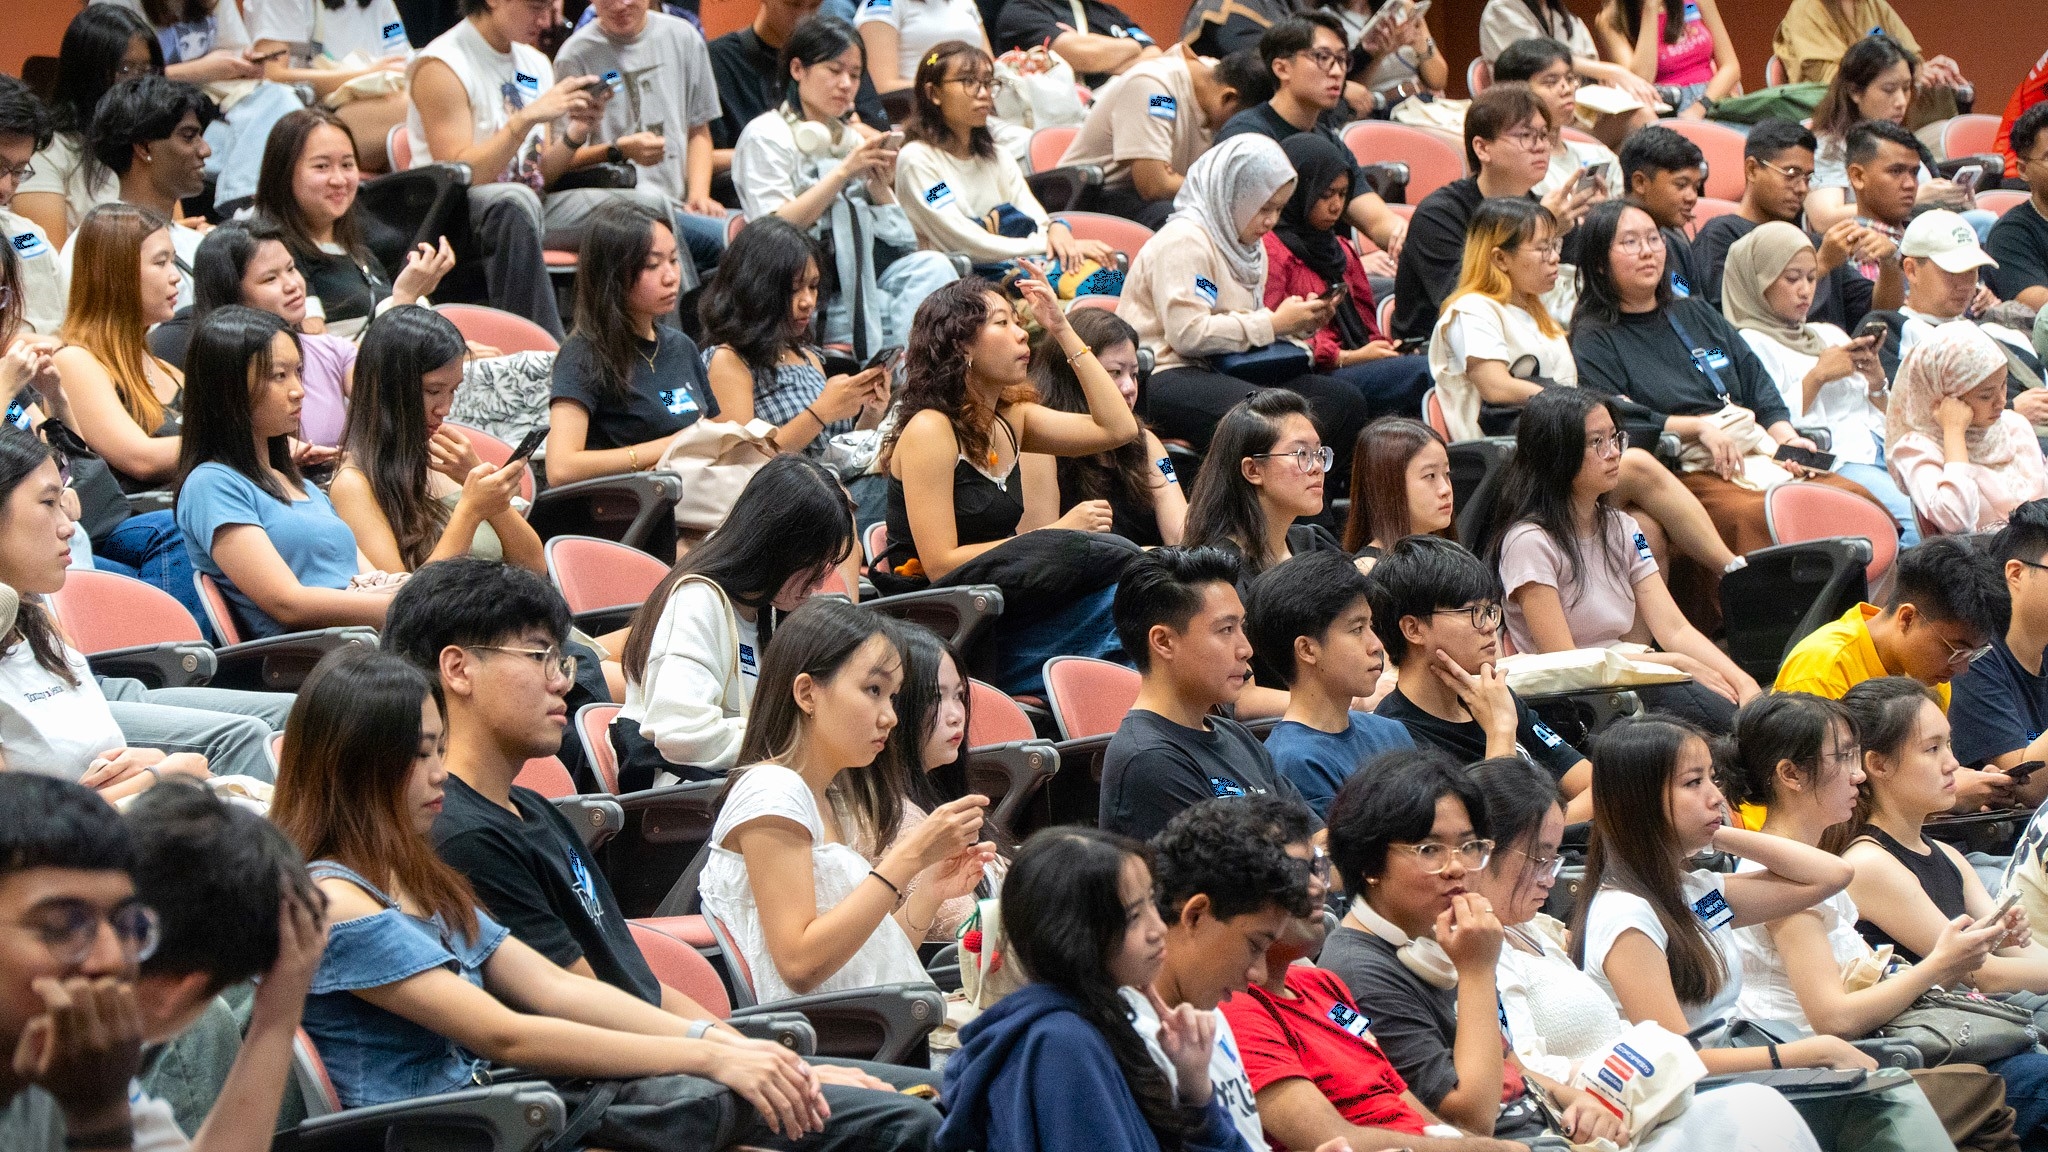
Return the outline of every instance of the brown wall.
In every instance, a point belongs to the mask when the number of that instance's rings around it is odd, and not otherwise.
[[[64,30],[82,6],[81,0],[6,0],[5,36],[0,36],[0,72],[19,77],[24,61],[31,55],[56,55]]]

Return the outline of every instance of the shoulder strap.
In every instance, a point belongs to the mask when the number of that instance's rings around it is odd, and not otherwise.
[[[1073,21],[1072,27],[1077,32],[1084,35],[1089,34],[1089,26],[1083,0],[1069,0],[1069,6]]]
[[[1677,317],[1675,307],[1667,307],[1664,312],[1668,322],[1684,344],[1695,364],[1706,376],[1719,398],[1725,401],[1729,398],[1729,391],[1718,371],[1712,363],[1707,349],[1694,341]]]

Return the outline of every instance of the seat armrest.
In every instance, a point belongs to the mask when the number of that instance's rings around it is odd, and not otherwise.
[[[861,602],[861,607],[926,626],[962,651],[969,647],[978,633],[1004,609],[1001,588],[993,585],[961,585],[925,589]]]
[[[1683,450],[1683,442],[1675,433],[1661,432],[1652,450],[1655,456],[1673,470],[1677,470]]]
[[[595,851],[623,829],[625,819],[623,809],[616,799],[608,796],[575,795],[555,798],[550,801],[573,826],[587,849]]]
[[[2005,162],[2002,156],[1996,153],[1981,153],[1950,158],[1940,161],[1933,166],[1933,174],[1939,178],[1952,180],[1963,167],[1975,165],[1981,168],[1982,172],[1977,182],[1969,191],[1984,191],[2000,187],[2005,173]]]
[[[365,1148],[403,1149],[445,1147],[487,1148],[492,1152],[536,1152],[565,1130],[568,1109],[558,1093],[545,1082],[520,1082],[476,1088],[338,1112],[306,1120],[272,1138],[271,1152],[353,1152]]]
[[[1795,432],[1813,442],[1819,451],[1828,452],[1832,450],[1832,432],[1827,427],[1795,425]]]
[[[253,687],[267,691],[296,692],[315,664],[331,651],[352,646],[376,648],[379,642],[377,630],[364,626],[340,626],[252,640],[216,649],[219,680],[234,682],[220,686]]]
[[[1407,187],[1411,179],[1411,169],[1407,163],[1399,161],[1385,161],[1363,166],[1359,169],[1365,182],[1388,203],[1406,203],[1405,198]]]
[[[1866,1038],[1850,1041],[1852,1047],[1874,1059],[1880,1067],[1892,1067],[1910,1070],[1925,1067],[1925,1056],[1917,1046],[1906,1040],[1879,1038]]]
[[[214,650],[202,642],[188,641],[138,646],[105,651],[87,656],[88,665],[99,676],[133,677],[151,688],[198,687],[210,683],[219,664]]]
[[[171,491],[159,489],[127,494],[126,498],[131,515],[141,515],[154,512],[172,510],[174,503],[174,495]]]
[[[543,540],[570,533],[597,536],[640,549],[670,564],[675,558],[674,506],[681,493],[681,479],[671,472],[652,471],[603,477],[550,486],[538,493],[527,513],[528,521]]]
[[[627,627],[633,615],[640,605],[620,605],[610,607],[591,609],[572,614],[572,625],[589,636],[601,636]]]
[[[784,1012],[801,1012],[818,1031],[818,1055],[875,1060],[881,1063],[901,1064],[921,1049],[928,1034],[945,1019],[945,998],[934,985],[924,982],[906,982],[838,992],[820,993],[777,1001],[767,1007]]]
[[[624,819],[623,829],[605,847],[599,859],[621,908],[627,917],[651,916],[664,907],[664,901],[709,838],[714,821],[714,804],[724,785],[723,779],[691,782],[616,796]]]
[[[740,1009],[733,1012],[725,1022],[745,1036],[777,1043],[807,1057],[816,1054],[818,1041],[817,1032],[808,1017],[799,1012],[791,1012],[772,1006],[765,1008]]]
[[[1101,167],[1093,165],[1072,165],[1026,175],[1026,184],[1047,212],[1062,212],[1077,209],[1088,188],[1102,185],[1104,177]]]
[[[999,837],[1013,845],[1025,835],[1016,818],[1060,768],[1060,753],[1051,741],[1032,739],[968,749],[965,768],[968,789],[993,798],[987,819]]]

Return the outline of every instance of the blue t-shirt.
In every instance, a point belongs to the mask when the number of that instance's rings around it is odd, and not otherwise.
[[[1952,682],[1949,715],[1953,736],[1953,751],[1958,761],[1966,765],[1980,764],[2030,745],[2048,726],[2048,676],[2031,673],[2017,660],[2003,637],[1997,637],[1989,654],[1973,663]]]
[[[221,528],[237,525],[259,526],[302,586],[345,589],[359,571],[356,540],[346,523],[339,518],[326,494],[310,482],[302,485],[307,499],[284,503],[264,491],[251,479],[222,464],[209,462],[194,469],[177,492],[176,521],[184,535],[186,551],[194,569],[217,580],[247,638],[269,637],[291,631],[264,612],[231,583],[211,557],[212,541]]]
[[[1351,711],[1348,730],[1331,734],[1298,722],[1282,720],[1263,741],[1280,775],[1293,782],[1317,815],[1324,818],[1337,790],[1349,776],[1370,759],[1385,752],[1415,747],[1412,739],[1401,723],[1369,713]]]

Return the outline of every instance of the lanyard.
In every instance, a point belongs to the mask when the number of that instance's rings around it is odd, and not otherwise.
[[[1673,309],[1667,309],[1665,314],[1670,325],[1687,348],[1695,364],[1706,376],[1720,399],[1726,402],[1729,397],[1729,391],[1709,356],[1708,350],[1704,346],[1696,344],[1677,318]]]

